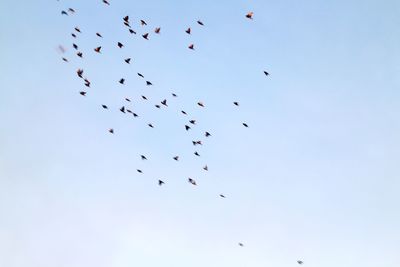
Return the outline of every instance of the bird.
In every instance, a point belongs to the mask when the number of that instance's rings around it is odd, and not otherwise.
[[[205,137],[208,137],[212,135],[210,133],[206,131],[205,133]]]
[[[269,74],[267,71],[263,71],[266,76],[270,75]]]
[[[134,117],[138,117],[139,116],[135,113],[132,113]]]
[[[199,139],[198,141],[192,141],[193,145],[202,145],[202,143]]]
[[[191,129],[191,127],[187,125],[185,125],[186,132],[187,131],[190,129]]]
[[[175,156],[172,158],[176,161],[180,160],[179,159],[179,156]]]
[[[117,44],[119,48],[121,48],[125,46],[120,42],[117,43]]]
[[[190,44],[188,47],[189,49],[194,50],[194,44]]]
[[[244,246],[244,244],[239,242],[238,245],[242,247]]]
[[[190,178],[188,178],[188,182],[192,184],[193,185],[197,185],[196,181],[194,179]]]
[[[301,265],[304,263],[303,261],[299,260],[296,262]]]
[[[77,50],[78,48],[78,47],[74,42],[73,44],[73,48]]]
[[[85,83],[84,85],[87,87],[90,87],[90,81],[86,79],[84,79]]]
[[[125,80],[124,78],[121,78],[119,81],[120,84],[124,84]]]
[[[201,155],[196,151],[195,150],[194,155],[199,156]]]
[[[190,27],[186,30],[185,31],[187,34],[191,34],[191,28]]]
[[[144,20],[140,20],[142,26],[147,25],[147,24]]]
[[[199,20],[198,19],[197,23],[202,26],[204,26],[203,22]]]
[[[154,128],[154,126],[150,123],[147,125],[151,128]]]
[[[97,31],[96,35],[101,38],[104,37],[99,33]]]
[[[136,32],[134,30],[130,29],[129,28],[129,32],[132,34],[136,34]]]
[[[255,13],[251,12],[249,12],[246,14],[246,18],[251,19],[253,19],[253,14]]]
[[[122,19],[126,22],[129,22],[129,16],[126,16]]]
[[[104,3],[108,5],[110,5],[110,4],[107,0],[103,0],[103,4]]]
[[[248,123],[242,123],[244,127],[245,126],[246,128],[250,127],[246,124]]]
[[[125,99],[127,102],[131,102],[131,101],[129,98],[125,98]]]
[[[102,107],[104,109],[108,109],[108,106],[103,104]]]
[[[68,17],[68,13],[66,11],[62,10],[61,13],[63,15],[67,15]]]
[[[202,168],[206,171],[208,171],[208,166],[206,165]]]
[[[148,40],[148,37],[149,33],[146,33],[142,35],[143,38],[147,40]]]
[[[162,28],[158,27],[156,28],[155,28],[154,32],[157,34],[159,34],[161,29]]]
[[[166,183],[163,182],[165,181],[160,180],[158,180],[158,185],[161,186]]]
[[[222,198],[226,198],[225,195],[222,194],[218,195]]]
[[[147,97],[142,95],[142,97],[141,95],[142,99],[147,100]]]
[[[233,102],[234,105],[239,106],[239,103],[235,101],[236,102]]]
[[[156,104],[155,107],[160,109],[162,107],[160,105]]]
[[[194,125],[195,123],[196,125],[196,120],[190,120],[189,122]]]
[[[149,86],[153,84],[149,81],[146,81],[146,85]]]
[[[94,47],[94,51],[98,53],[101,53],[101,48],[103,47],[100,46],[95,48]]]
[[[82,52],[77,52],[77,56],[81,58],[83,57],[83,56]]]
[[[167,101],[165,98],[162,102],[161,100],[161,104],[165,106],[169,106],[167,105]]]
[[[75,38],[78,37],[73,33],[71,33],[71,36]]]
[[[112,128],[111,127],[108,131],[112,134],[114,134],[114,129]]]
[[[130,64],[131,58],[128,58],[124,60],[127,64]]]
[[[120,109],[121,112],[124,113],[125,113],[125,107],[123,105]]]
[[[141,159],[143,160],[147,160],[147,158],[143,155],[141,155]]]
[[[81,78],[83,78],[82,75],[84,71],[82,70],[84,69],[78,69],[77,71],[77,75]]]
[[[173,98],[174,97],[178,97],[177,96],[175,93],[172,93]]]
[[[81,30],[77,27],[73,28],[76,29],[74,30],[80,33],[81,33]]]
[[[64,57],[62,57],[62,60],[66,62],[69,62],[68,59],[67,59]]]
[[[72,8],[68,8],[68,11],[71,13],[75,13],[75,10]]]
[[[184,115],[188,115],[187,114],[185,111],[181,110],[181,114],[182,112]]]
[[[143,173],[142,170],[138,169],[137,168],[137,172],[142,173]]]
[[[144,78],[144,77],[141,73],[137,73],[138,76]]]
[[[196,103],[201,107],[204,107],[204,104],[201,102]]]
[[[82,91],[79,93],[83,96],[86,96],[86,93],[88,92]]]

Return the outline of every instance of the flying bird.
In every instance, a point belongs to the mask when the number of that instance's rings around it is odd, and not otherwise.
[[[190,129],[191,129],[191,127],[187,125],[185,125],[186,132],[187,131]]]
[[[162,107],[160,105],[156,104],[155,107],[160,109]]]
[[[180,160],[179,159],[179,156],[175,156],[172,158],[176,161]]]
[[[95,52],[100,53],[102,47],[100,46],[95,48],[94,49]]]
[[[141,95],[142,99],[147,100],[147,97],[142,95],[142,97]]]
[[[62,10],[61,13],[63,15],[67,15],[68,17],[68,13],[66,11]]]
[[[212,135],[210,133],[206,131],[205,133],[205,137],[208,137]]]
[[[239,242],[238,245],[242,247],[244,246],[244,244]]]
[[[73,33],[71,33],[71,36],[75,38],[78,37]]]
[[[129,98],[125,98],[125,99],[127,102],[131,102],[131,101]]]
[[[125,107],[123,105],[120,109],[121,112],[124,113],[125,113]]]
[[[68,8],[68,11],[71,13],[75,13],[75,10],[72,8]]]
[[[190,120],[189,122],[192,124],[196,124],[196,120]]]
[[[144,78],[144,77],[141,73],[137,73],[138,76]]]
[[[149,86],[153,84],[149,81],[146,81],[146,85]]]
[[[74,42],[73,44],[73,48],[77,50],[78,48],[78,47]]]
[[[194,50],[194,44],[190,44],[188,47],[189,49]]]
[[[204,104],[201,102],[196,103],[201,107],[204,107]]]
[[[73,28],[76,29],[74,30],[78,32],[81,33],[80,29],[77,27]]]
[[[158,27],[156,28],[155,28],[154,32],[157,34],[159,34],[161,29],[162,28]]]
[[[149,33],[146,33],[142,35],[143,38],[147,40],[148,40],[148,37]]]
[[[80,93],[82,96],[86,96],[86,92],[85,91],[81,91]]]
[[[167,101],[165,98],[162,102],[161,100],[161,104],[165,106],[169,106],[167,105]]]
[[[83,57],[83,56],[82,52],[77,52],[77,56],[81,58]]]
[[[150,123],[147,125],[151,128],[154,128],[154,126]]]
[[[147,158],[143,155],[141,155],[141,159],[143,160],[147,160]]]
[[[118,42],[117,44],[119,48],[125,47],[124,46],[122,43]]]
[[[196,181],[194,179],[190,178],[188,178],[188,182],[192,184],[193,185],[197,185]]]
[[[181,110],[181,114],[182,112],[184,115],[188,115],[187,114],[185,111]]]
[[[304,263],[303,261],[299,260],[296,262],[301,265]]]
[[[247,123],[242,123],[243,125],[244,126],[248,128],[249,126],[248,127]]]
[[[108,106],[103,104],[102,107],[104,109],[108,109]]]
[[[69,62],[68,59],[67,59],[64,57],[62,57],[62,60],[66,62]]]
[[[208,171],[208,166],[206,165],[202,168],[206,171]]]
[[[110,4],[107,0],[103,0],[103,4],[104,3],[108,5],[110,5]]]
[[[269,74],[267,71],[263,71],[266,76],[270,75]]]
[[[110,128],[109,131],[111,134],[114,134],[114,129],[112,128]]]
[[[104,37],[99,33],[97,31],[96,35],[101,38]]]
[[[147,25],[147,24],[144,20],[140,20],[142,26]]]
[[[124,78],[121,78],[119,81],[120,84],[124,84],[125,80]]]
[[[199,156],[201,155],[196,151],[195,150],[194,155]]]
[[[143,173],[142,170],[138,169],[137,168],[137,172],[142,173]]]
[[[134,30],[130,29],[129,28],[129,32],[132,34],[136,34],[136,32]]]
[[[160,180],[158,180],[158,185],[161,186],[166,183],[163,182],[165,181]]]
[[[255,13],[252,12],[250,12],[246,14],[246,18],[251,19],[253,19],[253,14]]]
[[[129,23],[129,16],[126,16],[122,19],[126,22]]]
[[[191,28],[190,27],[186,30],[185,31],[187,34],[191,34]]]
[[[235,101],[236,102],[233,102],[234,105],[239,106],[239,103]]]
[[[226,198],[225,195],[222,194],[218,195],[222,198]]]
[[[172,93],[173,98],[174,97],[178,97],[177,96],[175,93]]]
[[[81,78],[83,78],[82,76],[83,72],[83,69],[78,69],[77,71],[77,75]]]
[[[204,26],[203,22],[199,20],[198,19],[197,23],[202,26]]]
[[[130,64],[131,58],[127,58],[126,60],[125,58],[125,62],[128,64]]]

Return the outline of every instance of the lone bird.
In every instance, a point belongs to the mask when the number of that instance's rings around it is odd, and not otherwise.
[[[194,44],[190,44],[188,47],[189,49],[194,50]]]
[[[160,180],[158,180],[158,185],[161,186],[166,183],[163,182],[165,181]]]
[[[149,86],[153,85],[152,84],[150,81],[146,81],[146,85]]]
[[[299,260],[296,262],[301,265],[304,263],[303,261]]]
[[[124,84],[125,80],[124,78],[121,78],[119,81],[120,84]]]
[[[206,131],[205,133],[205,137],[208,137],[212,135],[210,133]]]
[[[117,46],[120,48],[124,47],[124,46],[120,41],[119,43],[118,41]]]
[[[143,173],[142,170],[138,169],[137,168],[137,172],[142,173]]]
[[[110,128],[109,131],[111,134],[114,134],[114,129],[112,128]]]
[[[94,49],[95,52],[100,53],[101,49],[101,46],[97,47]]]
[[[104,3],[108,5],[110,5],[110,4],[107,0],[103,0],[103,4]]]
[[[197,185],[196,181],[194,179],[190,178],[188,178],[188,182],[192,184],[193,185]]]
[[[244,247],[244,244],[239,242],[238,245],[242,247]]]
[[[82,91],[79,93],[83,96],[86,96],[86,93],[88,92]]]
[[[144,20],[140,20],[142,26],[147,25],[147,24]]]
[[[266,76],[270,75],[269,74],[267,71],[263,71]]]
[[[239,106],[239,103],[235,101],[236,102],[233,102],[234,105]]]
[[[225,195],[222,194],[218,195],[222,198],[226,198]]]
[[[198,19],[197,23],[202,26],[204,26],[203,22],[199,20]]]
[[[165,106],[169,106],[167,105],[167,101],[165,98],[162,102],[161,100],[161,104]]]
[[[147,158],[143,155],[141,155],[141,159],[143,160],[147,160]]]
[[[244,127],[245,126],[246,128],[250,127],[246,124],[248,123],[242,123]]]
[[[104,109],[108,109],[108,106],[107,106],[103,104],[102,107]]]
[[[124,60],[127,64],[130,64],[131,58],[128,58]]]
[[[179,159],[179,156],[175,156],[172,158],[176,161],[180,160]]]
[[[252,12],[250,12],[246,14],[246,18],[251,19],[253,19],[253,14],[255,13]]]
[[[97,31],[96,35],[101,38],[104,37],[99,33]]]
[[[121,112],[124,113],[125,113],[125,107],[123,105],[120,109]]]

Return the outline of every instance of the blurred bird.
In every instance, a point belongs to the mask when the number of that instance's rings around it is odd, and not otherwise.
[[[141,159],[143,160],[147,160],[147,158],[143,155],[141,155]]]
[[[165,181],[160,180],[158,180],[158,185],[161,186],[166,183],[163,182]]]
[[[243,247],[245,245],[242,243],[238,243],[239,246]]]
[[[181,110],[181,114],[182,112],[184,115],[188,115],[187,114],[185,111]]]
[[[206,131],[205,134],[206,137],[208,137],[212,135],[210,133]]]
[[[206,165],[202,168],[206,171],[208,171],[208,166]]]
[[[162,102],[161,100],[161,104],[165,106],[169,106],[167,105],[167,101],[165,98]]]
[[[204,107],[204,104],[201,102],[196,103],[201,107]]]
[[[131,102],[131,101],[129,98],[125,98],[125,99],[127,102]]]
[[[110,128],[109,131],[111,134],[114,134],[114,129],[112,128]]]
[[[161,29],[162,28],[158,27],[156,28],[155,28],[154,32],[157,34],[159,34]]]
[[[202,26],[204,26],[203,22],[199,20],[198,19],[197,23]]]
[[[196,181],[194,179],[190,178],[188,178],[188,182],[192,184],[193,185],[197,185]]]
[[[142,99],[147,100],[147,97],[142,95],[142,97],[141,95]]]
[[[222,194],[218,195],[222,198],[227,198]]]
[[[190,120],[189,122],[194,125],[195,123],[196,125],[196,120]]]
[[[172,93],[173,98],[174,97],[178,97],[177,96],[175,93]]]
[[[126,60],[125,58],[125,62],[128,64],[130,64],[131,58],[127,58]]]
[[[147,24],[144,20],[140,20],[140,22],[142,26],[147,25]]]
[[[119,81],[120,84],[124,84],[125,80],[124,78],[121,78]]]
[[[190,44],[188,47],[189,49],[194,50],[194,44]]]
[[[236,102],[233,102],[234,105],[239,106],[239,103],[235,101]]]
[[[148,40],[148,37],[149,33],[146,33],[142,35],[143,38],[147,40]]]
[[[264,71],[264,74],[267,76],[270,74],[266,71]]]
[[[154,128],[154,127],[151,123],[147,125],[150,126],[148,127]]]
[[[81,91],[80,93],[82,96],[86,96],[86,92],[85,91]]]
[[[122,19],[126,22],[129,23],[129,16],[126,16]]]
[[[78,48],[78,47],[74,42],[73,44],[73,48],[77,50]]]
[[[62,10],[61,13],[63,15],[67,15],[68,17],[68,13],[66,11]]]
[[[303,261],[299,260],[296,262],[301,265],[302,263],[303,265]]]
[[[149,81],[146,81],[146,85],[149,86],[153,84]]]
[[[77,52],[77,56],[81,58],[83,57],[83,56],[82,52]]]
[[[137,73],[138,76],[144,78],[144,77],[141,73]]]
[[[142,173],[143,173],[142,170],[138,169],[137,168],[137,172]]]
[[[97,31],[96,35],[101,38],[104,37],[99,33]]]
[[[118,42],[117,44],[119,48],[125,47],[124,46],[122,43]]]
[[[94,49],[95,52],[100,53],[101,49],[101,46],[97,47]]]
[[[134,30],[130,29],[129,28],[129,32],[132,34],[136,34],[136,32]]]
[[[190,129],[191,129],[191,127],[187,125],[185,125],[186,132],[187,131]]]
[[[156,104],[155,107],[160,109],[162,107],[160,105]]]
[[[179,156],[175,156],[172,158],[176,161],[180,160],[179,159]]]
[[[125,113],[125,107],[123,105],[120,109],[121,112],[124,113]]]
[[[62,60],[66,62],[69,62],[68,59],[67,59],[64,57],[62,57]]]
[[[107,106],[103,104],[102,107],[104,109],[108,109],[108,106]]]
[[[186,30],[185,31],[187,34],[191,34],[191,28],[190,27]]]
[[[252,12],[250,12],[246,14],[246,18],[251,19],[253,19],[253,14],[255,13]]]
[[[81,78],[83,78],[82,76],[83,72],[83,69],[78,69],[77,71],[77,75]]]
[[[108,5],[110,5],[110,4],[107,0],[103,0],[103,4],[104,3]]]
[[[246,123],[241,123],[244,125],[242,126],[249,127]]]
[[[72,8],[68,8],[68,11],[71,13],[75,13],[75,10]]]
[[[76,29],[74,30],[78,32],[81,33],[80,29],[77,27],[73,28]]]
[[[199,156],[201,155],[196,151],[195,153],[194,151],[194,155]]]
[[[78,37],[73,33],[71,33],[71,36],[75,38]]]

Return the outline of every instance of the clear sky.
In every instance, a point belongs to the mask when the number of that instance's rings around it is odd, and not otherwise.
[[[296,266],[299,258],[309,267],[400,267],[400,172],[399,168],[400,132],[400,66],[400,2],[393,0],[222,1],[149,1],[109,0],[112,5],[106,6],[99,0],[22,1],[0,0],[0,267],[159,267],[222,267]],[[92,83],[85,98],[78,93],[86,88],[74,72],[81,67]],[[138,35],[130,35],[122,23],[124,15],[128,15]],[[141,115],[138,119],[117,111],[123,104]],[[154,85],[148,88],[135,72],[142,72]],[[169,107],[158,110],[153,105],[168,98]],[[189,133],[183,129],[191,118],[198,122]],[[71,43],[76,43],[84,55],[83,60],[77,57]],[[71,7],[77,11],[74,15],[61,16],[61,11]],[[70,34],[77,25],[82,32],[75,41]],[[203,147],[192,147],[191,139],[205,141]],[[196,179],[198,186],[194,187],[187,182],[188,176]],[[244,17],[248,11],[254,11],[254,21]],[[148,42],[139,36],[147,31],[151,32]],[[57,49],[61,44],[68,50],[62,56]],[[161,34],[157,37],[151,30],[161,26]],[[102,45],[102,54],[96,54],[92,48]],[[139,19],[147,20],[148,26],[140,27]],[[193,28],[191,37],[183,31],[188,27]],[[122,50],[116,47],[118,40],[126,45]],[[196,44],[194,52],[186,48],[190,43]],[[209,131],[213,136],[204,140],[204,131]],[[161,188],[157,184],[158,178],[167,182]],[[128,57],[133,58],[130,66],[122,61]],[[193,155],[195,148],[202,155],[199,159]],[[117,83],[120,78],[127,79],[124,86]],[[205,102],[205,109],[196,105],[197,101]],[[182,108],[188,112],[187,118],[179,113]],[[196,24],[197,19],[204,21],[204,28]],[[108,111],[101,109],[101,103],[110,106]],[[146,95],[150,101],[142,101],[139,95]],[[148,161],[142,161],[139,154],[147,155]],[[150,122],[156,126],[153,130],[145,125]],[[124,101],[125,96],[133,99],[131,104]],[[240,101],[240,107],[234,107],[232,101]],[[201,168],[206,164],[210,167],[207,173]],[[172,99],[170,92],[175,92],[179,97]],[[115,135],[108,133],[108,128],[114,128]],[[249,128],[242,127],[242,122],[248,122]],[[180,155],[179,163],[171,158]],[[99,31],[104,38],[95,37]]]

